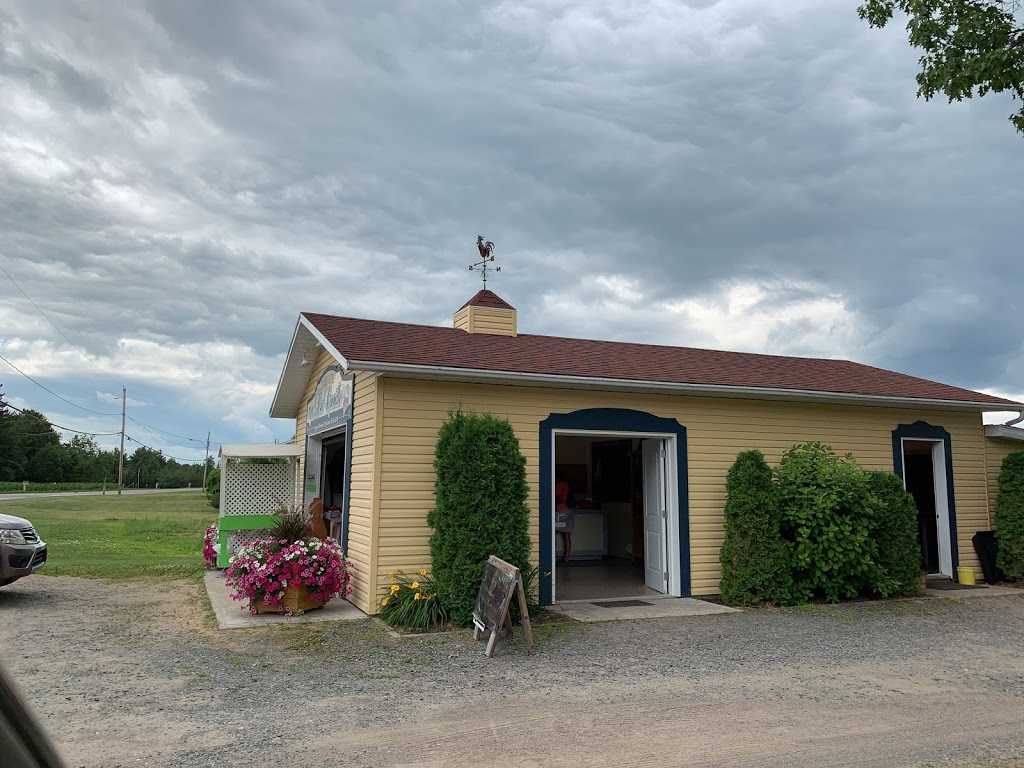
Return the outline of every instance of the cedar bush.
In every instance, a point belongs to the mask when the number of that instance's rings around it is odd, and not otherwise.
[[[220,471],[218,467],[209,472],[204,489],[208,500],[209,505],[215,509],[219,509],[220,505]]]
[[[997,564],[1009,580],[1019,581],[1024,579],[1024,451],[1008,454],[1003,460],[998,478],[996,503],[994,512],[995,534],[997,545]]]
[[[720,551],[721,573],[720,590],[723,601],[729,605],[756,605],[766,602],[785,604],[791,602],[790,548],[781,536],[777,487],[773,481],[773,473],[760,450],[752,449],[739,454],[728,473],[726,482],[727,498],[725,509],[725,540]]]
[[[816,441],[794,446],[785,452],[775,473],[779,491],[783,537],[792,544],[793,597],[798,602],[806,602],[816,593],[821,593],[830,602],[856,597],[865,589],[872,589],[880,582],[874,533],[876,528],[875,511],[865,474],[850,453],[841,458],[827,445]]]
[[[876,524],[873,535],[877,552],[878,573],[872,590],[881,596],[900,595],[908,596],[917,594],[921,564],[921,548],[918,536],[917,509],[912,495],[906,491],[900,478],[891,472],[870,470],[867,474],[867,484],[876,504]]]
[[[435,507],[428,513],[427,522],[434,529],[430,539],[432,570],[438,597],[452,622],[457,625],[469,625],[487,559],[492,554],[520,568],[523,574],[529,573],[529,551],[526,463],[511,425],[507,420],[484,414],[465,413],[458,409],[451,412],[439,431],[435,455]]]

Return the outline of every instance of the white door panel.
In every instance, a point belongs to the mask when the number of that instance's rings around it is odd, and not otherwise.
[[[667,508],[665,458],[666,454],[666,441],[662,439],[647,439],[642,442],[644,479],[643,496],[644,502],[645,583],[647,587],[663,593],[668,591],[666,552],[667,536]]]

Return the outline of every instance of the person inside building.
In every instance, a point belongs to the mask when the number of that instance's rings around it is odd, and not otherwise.
[[[563,546],[562,562],[566,563],[570,561],[572,541],[572,535],[574,527],[574,501],[569,484],[560,476],[556,476],[555,489],[555,510],[556,530],[562,535]]]

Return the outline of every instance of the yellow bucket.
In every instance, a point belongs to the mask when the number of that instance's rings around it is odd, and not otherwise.
[[[968,566],[958,566],[957,571],[958,582],[963,585],[968,586],[972,586],[976,584],[975,575],[975,568]]]

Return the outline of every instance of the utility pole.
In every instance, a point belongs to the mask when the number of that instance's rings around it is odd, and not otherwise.
[[[204,461],[204,466],[202,488],[205,490],[206,481],[207,477],[207,471],[209,455],[210,435],[209,431],[205,445],[205,449],[206,451]]]
[[[123,481],[124,455],[125,431],[126,401],[126,387],[122,386],[122,416],[121,435],[118,474],[118,495],[122,495]]]

